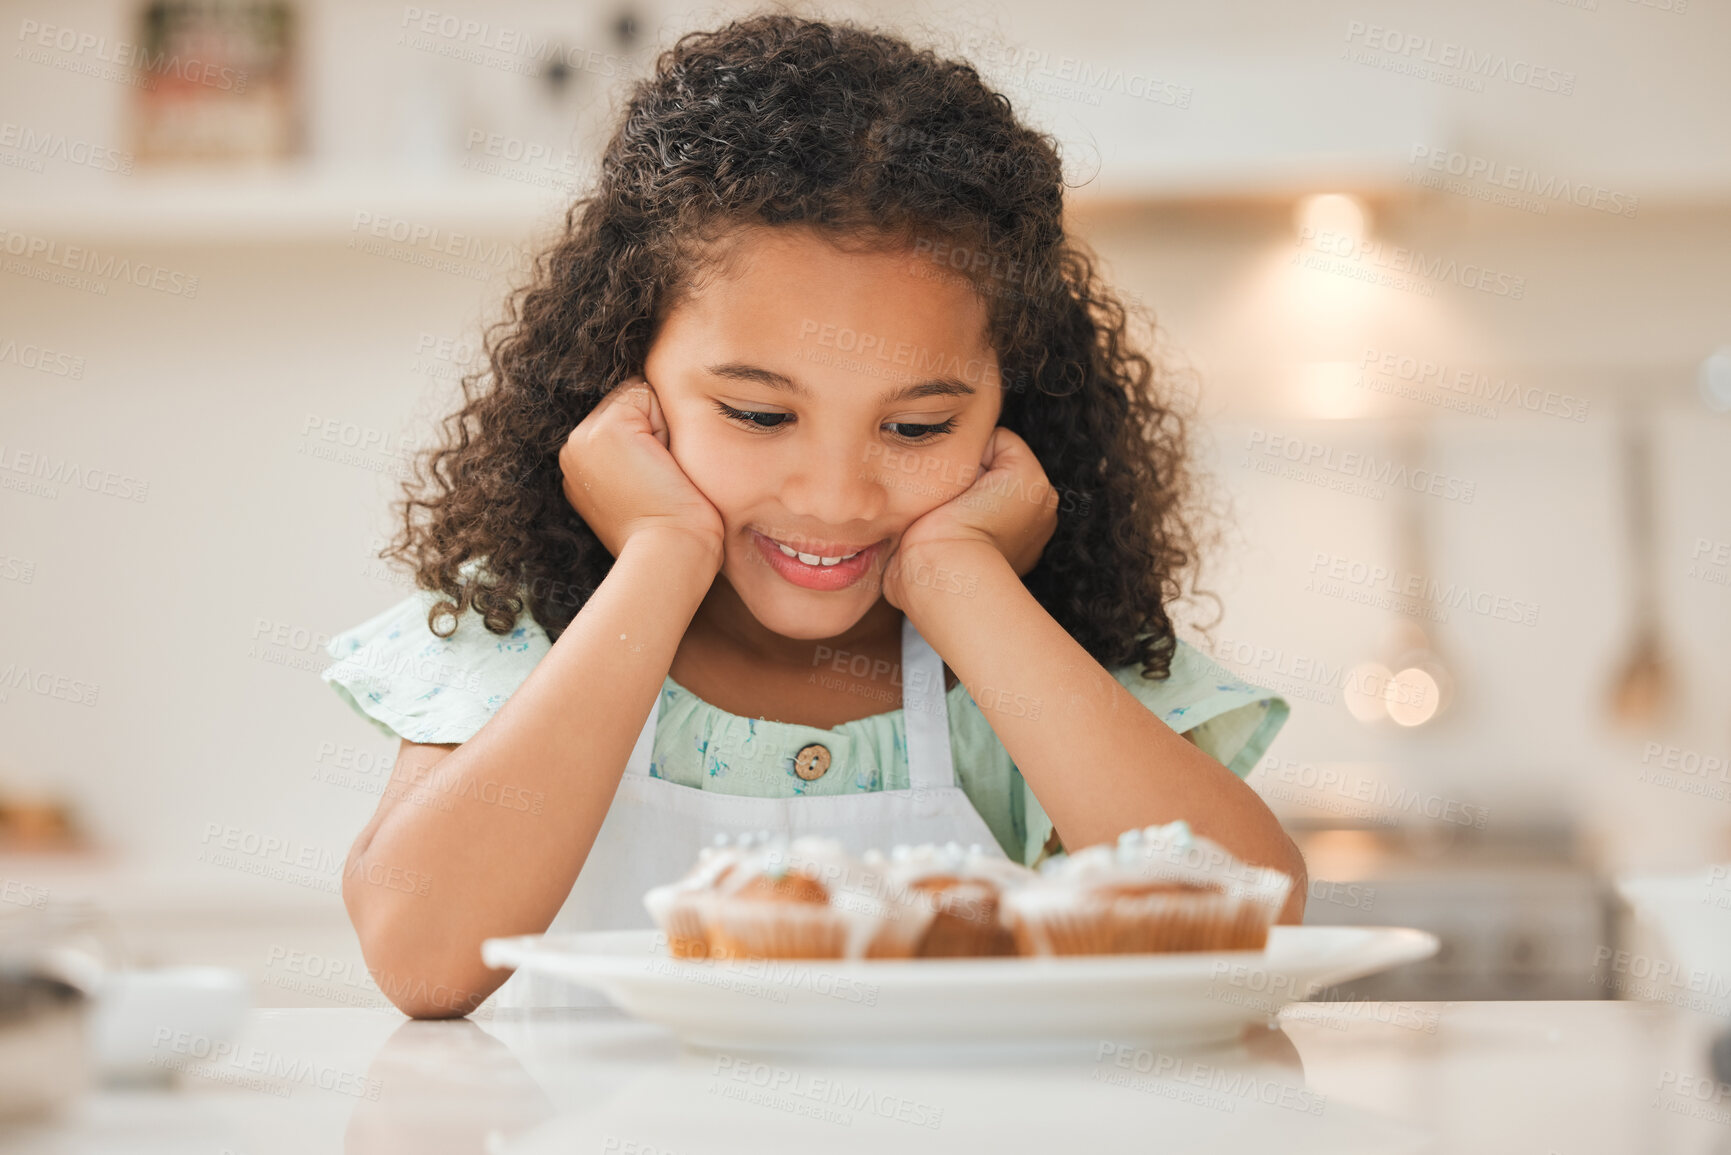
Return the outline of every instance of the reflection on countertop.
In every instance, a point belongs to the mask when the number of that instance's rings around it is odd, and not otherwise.
[[[1255,1028],[1230,1047],[1166,1051],[1158,1043],[1104,1039],[1088,1055],[965,1063],[913,1056],[825,1061],[685,1049],[667,1032],[604,1009],[502,1013],[486,1021],[413,1022],[381,1010],[255,1010],[232,1051],[221,1056],[181,1056],[175,1089],[100,1089],[52,1121],[0,1131],[0,1151],[109,1152],[122,1134],[129,1149],[290,1153],[521,1155],[537,1152],[866,1152],[1144,1150],[1157,1135],[1161,1149],[1305,1152],[1596,1152],[1724,1150],[1731,1099],[1709,1074],[1706,1046],[1716,1023],[1673,1007],[1609,1001],[1529,1002],[1303,1004],[1283,1011],[1277,1029]]]

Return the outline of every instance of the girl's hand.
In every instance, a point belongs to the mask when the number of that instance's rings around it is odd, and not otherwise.
[[[1057,525],[1059,498],[1032,450],[1021,437],[1004,426],[995,428],[985,447],[981,471],[967,490],[924,514],[907,528],[886,564],[883,589],[886,600],[905,612],[903,594],[917,579],[903,570],[916,554],[952,543],[987,543],[1004,556],[1018,576],[1025,576],[1038,562]]]
[[[720,514],[684,473],[669,451],[668,428],[653,387],[640,375],[624,379],[573,429],[559,455],[565,497],[616,559],[632,536],[650,528],[669,528],[691,536],[713,549],[718,572],[723,558],[724,526]]]

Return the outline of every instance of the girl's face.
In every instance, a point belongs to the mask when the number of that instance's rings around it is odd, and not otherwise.
[[[791,639],[831,639],[853,626],[878,600],[885,559],[910,523],[971,485],[1001,410],[999,365],[986,336],[986,307],[969,283],[913,253],[846,253],[807,228],[762,228],[740,234],[730,261],[668,312],[647,354],[644,375],[654,388],[667,419],[671,455],[721,515],[726,532],[723,575],[764,628]],[[816,565],[785,554],[776,542],[818,559]],[[858,553],[828,567],[822,560]]]

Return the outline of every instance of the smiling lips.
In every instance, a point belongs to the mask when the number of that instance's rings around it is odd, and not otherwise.
[[[878,543],[857,547],[838,546],[832,543],[816,543],[818,547],[837,550],[834,554],[805,553],[753,530],[753,537],[765,559],[774,570],[789,581],[804,588],[823,590],[838,590],[851,585],[870,568]]]
[[[855,550],[840,556],[824,556],[800,552],[774,539],[770,539],[781,551],[784,555],[797,558],[807,565],[813,565],[832,566],[857,555],[862,550]]]

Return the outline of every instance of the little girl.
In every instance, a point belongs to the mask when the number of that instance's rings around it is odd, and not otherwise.
[[[1184,517],[1184,422],[1163,402],[1150,360],[1127,346],[1125,313],[1064,229],[1060,162],[1051,139],[1024,127],[970,67],[854,27],[775,14],[684,37],[636,87],[602,160],[601,174],[489,343],[490,372],[465,381],[465,403],[407,491],[400,537],[383,555],[413,565],[419,592],[332,640],[325,680],[401,746],[389,789],[350,852],[342,891],[370,970],[395,1005],[417,1018],[467,1014],[509,977],[480,962],[487,936],[649,925],[642,893],[685,872],[715,835],[758,830],[837,836],[854,852],[924,841],[974,843],[1026,863],[1180,817],[1245,861],[1286,871],[1297,880],[1282,921],[1298,922],[1307,886],[1301,856],[1244,778],[1286,718],[1286,702],[1231,675],[1176,639],[1166,609],[1196,551]],[[535,1001],[521,975],[500,1001]]]

